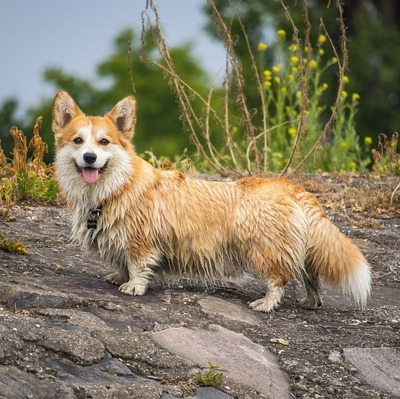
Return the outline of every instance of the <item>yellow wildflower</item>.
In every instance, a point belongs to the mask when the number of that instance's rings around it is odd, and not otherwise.
[[[266,51],[268,47],[265,43],[260,42],[259,44],[258,42],[258,51],[261,52]]]
[[[367,135],[364,139],[365,146],[366,145],[371,145],[372,143],[372,138],[368,136]]]
[[[288,129],[288,134],[293,137],[295,137],[297,133],[297,129],[292,127]]]
[[[286,87],[282,86],[284,87],[281,87],[280,91],[283,93],[286,93],[287,91]]]
[[[299,62],[299,58],[296,56],[292,56],[290,59],[291,63],[296,64]]]
[[[296,77],[292,74],[288,74],[288,78],[290,82],[293,82],[295,78]]]
[[[267,80],[271,80],[272,76],[272,72],[269,70],[265,70],[263,71],[264,77]]]
[[[318,53],[320,56],[324,55],[325,52],[321,47],[318,51]]]
[[[264,83],[264,87],[267,88],[271,86],[272,85],[271,81],[267,80],[265,80]]]
[[[344,90],[342,90],[341,95],[341,96],[344,100],[348,95],[348,93]]]
[[[297,74],[299,71],[298,67],[295,67],[295,66],[291,68],[291,73],[293,74]]]
[[[279,29],[277,32],[277,36],[281,39],[285,39],[286,37],[286,31],[282,29]]]
[[[327,40],[325,35],[321,34],[320,33],[318,40],[319,43],[322,44],[326,42],[326,40]]]
[[[340,143],[340,147],[343,148],[347,148],[348,147],[348,143],[345,141],[341,141]]]
[[[331,61],[334,65],[335,64],[338,62],[338,59],[335,57],[332,57]]]
[[[301,98],[302,94],[302,92],[300,91],[296,91],[296,96],[297,98]]]
[[[349,79],[347,75],[343,75],[343,79],[342,77],[343,81],[344,85],[345,84],[349,83]]]
[[[274,78],[274,81],[278,84],[282,83],[281,82],[280,76],[279,78],[278,76]]]
[[[352,100],[355,101],[356,101],[360,99],[360,95],[357,93],[353,93],[352,96]]]
[[[353,162],[350,162],[350,167],[352,171],[355,171],[357,168],[357,163],[355,161],[351,161]]]
[[[322,83],[321,87],[323,91],[326,91],[328,88],[328,84],[326,83]]]
[[[281,65],[279,64],[272,67],[273,72],[277,73],[280,72],[281,68]]]
[[[309,63],[309,67],[312,69],[316,69],[318,65],[316,61],[314,60],[310,60]]]
[[[297,44],[293,43],[291,44],[290,44],[288,48],[289,50],[294,52],[297,51],[298,48]]]
[[[309,52],[309,47],[307,46],[304,47],[304,52],[307,53]]]

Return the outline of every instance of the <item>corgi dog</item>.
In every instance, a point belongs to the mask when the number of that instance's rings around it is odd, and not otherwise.
[[[121,292],[131,295],[143,295],[153,277],[170,273],[211,282],[239,276],[247,270],[265,279],[268,287],[266,296],[249,304],[256,311],[269,312],[279,305],[289,280],[298,279],[304,282],[307,295],[299,304],[305,309],[318,309],[321,305],[321,281],[325,281],[352,297],[358,306],[365,307],[371,286],[370,267],[357,246],[330,222],[316,198],[297,184],[283,178],[245,177],[233,182],[212,182],[188,177],[177,171],[160,171],[138,156],[131,142],[136,120],[136,100],[131,96],[121,99],[106,116],[86,116],[67,92],[62,90],[55,95],[53,107],[53,127],[56,143],[56,177],[72,215],[72,238],[86,249],[96,251],[104,259],[115,265],[117,271],[105,277],[107,281],[118,286]]]

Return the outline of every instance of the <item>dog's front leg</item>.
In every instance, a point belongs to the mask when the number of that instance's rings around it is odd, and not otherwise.
[[[144,260],[133,263],[129,263],[127,269],[128,267],[129,280],[120,286],[118,290],[126,294],[133,295],[143,295],[147,288],[150,279],[153,273],[152,269],[149,266],[147,261]]]
[[[114,273],[108,274],[105,278],[105,280],[111,283],[119,286],[129,281],[129,278],[128,269],[125,263],[124,263],[117,266],[117,271]]]

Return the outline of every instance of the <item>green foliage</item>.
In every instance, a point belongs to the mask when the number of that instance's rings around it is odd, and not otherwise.
[[[22,169],[17,172],[16,176],[17,188],[18,194],[21,199],[39,200],[43,200],[47,202],[54,201],[57,197],[58,194],[57,185],[54,179],[50,177],[47,177],[43,179],[38,176],[34,171],[30,171]]]
[[[203,374],[199,371],[197,372],[196,377],[197,381],[200,386],[217,388],[222,382],[224,377],[223,373],[216,373],[216,369],[217,371],[219,367],[220,366],[214,365],[210,362],[209,361],[210,368],[208,372],[204,374]]]
[[[3,205],[3,204],[9,207],[15,202],[16,198],[15,190],[15,186],[13,183],[12,179],[5,177],[3,177],[0,181],[0,204]]]
[[[346,72],[350,81],[347,90],[360,94],[359,110],[355,118],[360,144],[363,145],[365,137],[371,137],[376,144],[381,131],[396,132],[400,123],[400,115],[398,108],[400,93],[400,84],[397,67],[400,63],[400,52],[393,50],[393,44],[400,41],[400,20],[398,16],[398,2],[394,0],[387,0],[384,7],[378,1],[348,1],[342,2],[347,30],[349,57],[349,67]],[[235,38],[238,58],[243,62],[246,81],[246,94],[252,107],[261,113],[255,85],[248,66],[249,58],[243,32],[234,15],[240,16],[252,48],[256,48],[258,43],[268,41],[272,32],[282,29],[286,30],[288,39],[294,34],[293,25],[282,10],[282,2],[274,0],[254,0],[246,2],[218,0],[213,0],[225,23],[231,21],[231,35]],[[316,1],[307,1],[307,15],[311,30],[311,42],[316,42],[318,38],[318,27],[322,19],[325,27],[333,43],[339,43],[341,34],[337,22],[336,2]],[[308,28],[303,8],[304,1],[283,1],[288,5],[295,26],[302,32],[306,32]],[[333,103],[337,84],[337,75],[335,69],[326,72],[325,80],[330,86],[324,95],[329,103]],[[208,1],[203,10],[208,15],[207,30],[214,38],[220,38],[221,30],[212,17],[212,4]],[[272,43],[267,57],[270,62],[274,62],[274,45]]]
[[[327,37],[321,33],[314,45],[301,46],[299,42],[286,40],[286,30],[277,30],[277,36],[274,55],[275,63],[265,69],[264,64],[269,47],[264,43],[259,43],[258,46],[265,93],[265,109],[267,121],[266,143],[268,143],[268,170],[281,171],[289,161],[293,148],[297,145],[298,150],[294,157],[297,164],[310,152],[314,152],[303,165],[303,170],[312,171],[319,169],[326,171],[347,171],[364,170],[370,161],[360,145],[355,125],[355,116],[358,110],[359,94],[354,92],[350,97],[344,88],[339,94],[341,98],[334,115],[335,122],[330,132],[324,132],[328,116],[330,98],[326,94],[329,86],[325,79],[327,74],[338,65],[337,57],[326,58],[325,54]],[[342,78],[344,86],[349,83],[349,79],[345,74]]]
[[[7,251],[7,252],[25,255],[29,254],[23,243],[15,239],[10,239],[4,234],[0,232],[0,249]]]

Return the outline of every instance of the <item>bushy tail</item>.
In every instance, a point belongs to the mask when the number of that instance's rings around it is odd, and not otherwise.
[[[356,245],[336,228],[326,217],[321,217],[313,220],[310,225],[310,231],[307,258],[308,266],[312,272],[318,275],[327,282],[334,287],[342,289],[343,293],[352,297],[359,307],[365,308],[367,299],[371,290],[371,283],[370,268],[366,260]]]

